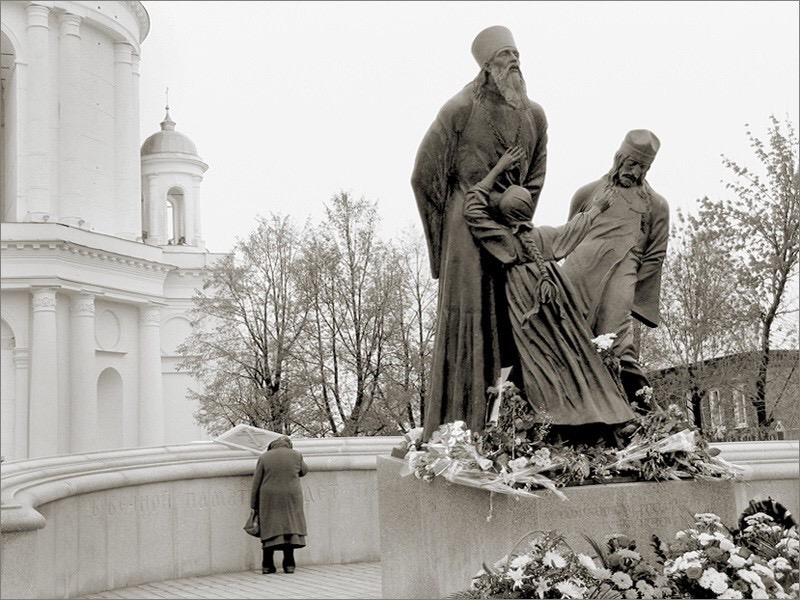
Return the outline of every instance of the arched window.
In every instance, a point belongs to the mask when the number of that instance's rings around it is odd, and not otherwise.
[[[186,232],[185,223],[185,202],[184,193],[182,189],[178,187],[171,187],[167,194],[166,205],[166,221],[165,232],[167,239],[167,244],[171,245],[176,244],[184,244]]]
[[[14,456],[15,428],[16,377],[13,356],[15,345],[15,338],[10,326],[4,320],[0,322],[0,440],[0,454],[7,460],[22,457]]]
[[[103,370],[97,381],[97,419],[98,431],[97,440],[99,449],[113,449],[123,447],[123,384],[121,376],[116,369],[110,367]]]
[[[165,232],[168,237],[167,244],[171,245],[175,243],[175,237],[174,233],[175,229],[175,207],[171,199],[167,198],[166,205],[166,223]]]
[[[739,390],[733,390],[734,410],[734,419],[736,428],[745,428],[748,426],[747,417],[747,408],[745,394]]]

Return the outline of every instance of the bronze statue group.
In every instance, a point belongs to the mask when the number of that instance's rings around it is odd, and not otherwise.
[[[411,181],[427,241],[432,274],[438,281],[438,304],[430,393],[427,403],[422,438],[425,442],[440,425],[458,420],[479,433],[487,424],[487,389],[497,380],[502,368],[511,367],[511,380],[524,394],[534,413],[548,419],[560,440],[619,443],[618,433],[635,417],[630,405],[648,382],[639,364],[633,325],[634,318],[650,328],[658,325],[661,270],[668,243],[669,213],[667,201],[650,187],[645,178],[660,146],[657,136],[643,128],[626,133],[608,173],[578,189],[571,200],[568,223],[559,227],[535,226],[533,219],[546,172],[547,122],[543,108],[528,98],[513,34],[504,26],[492,26],[477,34],[471,51],[480,68],[479,75],[443,106],[419,146]],[[603,362],[592,339],[614,333],[612,351],[619,361],[617,380]]]

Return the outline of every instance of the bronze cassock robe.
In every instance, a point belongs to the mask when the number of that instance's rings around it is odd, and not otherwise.
[[[666,200],[648,187],[649,201],[637,196],[635,190],[616,189],[617,199],[612,207],[596,219],[586,237],[576,249],[565,258],[562,269],[574,288],[581,308],[594,334],[617,333],[614,350],[623,362],[638,370],[637,351],[633,343],[631,316],[652,328],[659,324],[659,305],[662,262],[666,254],[669,231],[669,208]],[[590,207],[594,198],[603,195],[607,177],[581,187],[571,200],[570,218]]]
[[[474,240],[463,217],[465,196],[470,187],[480,181],[509,147],[519,145],[527,152],[520,166],[504,173],[498,180],[497,188],[501,190],[512,184],[522,185],[530,191],[535,207],[544,182],[546,163],[547,122],[542,107],[530,100],[522,110],[514,111],[497,92],[486,90],[483,100],[475,100],[473,82],[446,103],[424,137],[417,154],[412,180],[412,184],[426,237],[433,277],[439,280],[436,330],[433,353],[430,391],[425,409],[423,440],[428,440],[441,423],[463,420],[472,431],[481,431],[485,425],[488,386],[495,384],[502,366],[514,366],[518,364],[509,322],[504,290],[505,275],[502,268]],[[519,368],[512,372],[520,388]],[[506,229],[498,235],[512,235]]]

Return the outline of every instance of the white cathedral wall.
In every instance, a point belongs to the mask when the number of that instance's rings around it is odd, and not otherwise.
[[[197,385],[189,375],[178,371],[176,348],[187,332],[186,316],[195,287],[203,283],[198,271],[219,256],[206,253],[200,235],[199,187],[206,167],[200,160],[176,161],[174,182],[184,188],[187,207],[186,238],[197,247],[155,247],[132,241],[142,232],[139,139],[138,56],[143,23],[134,3],[49,0],[34,6],[21,0],[3,0],[2,30],[13,46],[16,64],[8,81],[4,104],[2,236],[4,244],[0,309],[2,313],[0,451],[6,460],[95,449],[187,442],[210,437],[194,423],[195,403],[187,399],[187,388]],[[37,373],[31,367],[31,347],[34,337],[34,286],[49,286],[55,293],[55,307],[44,311],[47,335],[36,356]],[[142,329],[144,306],[158,308],[161,355],[153,361],[143,360],[142,341],[156,330],[150,324]],[[91,349],[75,340],[86,339],[85,319],[92,319],[95,339]],[[151,386],[141,372],[143,365],[161,377],[161,385]],[[97,432],[91,448],[86,446],[88,424],[94,424]],[[75,351],[81,351],[80,369],[87,377],[77,376]],[[80,315],[82,294],[93,313]],[[47,215],[49,223],[23,223]],[[52,298],[39,298],[46,310]],[[143,414],[152,416],[153,423],[143,422]]]
[[[98,299],[95,303],[95,338],[97,345],[96,353],[95,384],[98,388],[97,404],[98,408],[98,425],[106,428],[99,437],[98,442],[108,440],[110,436],[108,430],[120,433],[122,438],[111,447],[134,447],[139,445],[139,412],[138,408],[139,388],[139,310],[135,305]],[[106,383],[110,372],[115,373],[119,378],[120,389],[118,391],[121,397],[102,395],[101,392],[115,392],[108,386],[101,386],[100,378],[105,372],[107,376],[102,383]],[[118,410],[111,410],[110,404],[116,403],[119,399],[120,405]],[[113,422],[109,420],[112,415],[117,415],[122,422]]]
[[[42,36],[41,27],[28,28],[27,2],[3,1],[3,30],[15,46],[16,64],[6,97],[4,151],[6,163],[3,220],[14,222],[40,220],[45,213],[49,222],[59,221],[104,233],[137,237],[141,234],[139,160],[139,100],[135,93],[138,88],[139,26],[123,2],[49,2],[41,4],[60,10],[50,10],[46,19],[47,31]]]
[[[2,382],[1,425],[2,444],[0,452],[6,461],[29,457],[28,444],[32,439],[35,447],[46,449],[33,454],[50,455],[75,452],[80,424],[75,423],[76,407],[72,405],[72,372],[70,358],[73,352],[71,294],[56,292],[55,324],[55,362],[47,372],[34,374],[29,371],[29,350],[27,342],[31,335],[31,297],[28,291],[3,291],[2,296],[2,339],[0,343],[0,362]],[[97,450],[140,446],[143,442],[141,428],[148,425],[140,422],[140,311],[136,304],[105,300],[99,296],[95,298],[93,386],[96,390],[97,434],[91,449]],[[163,401],[164,444],[175,444],[209,439],[209,435],[196,424],[193,415],[199,405],[188,398],[188,388],[200,389],[190,375],[177,369],[180,357],[175,350],[191,329],[186,313],[190,300],[184,299],[167,300],[161,311],[161,354]],[[55,378],[54,395],[48,401],[48,422],[29,421],[29,377]]]

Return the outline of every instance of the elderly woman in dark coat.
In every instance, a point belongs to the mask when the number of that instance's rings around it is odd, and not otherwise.
[[[276,573],[273,555],[275,550],[283,550],[283,569],[287,574],[295,571],[294,549],[306,546],[306,523],[304,514],[302,489],[299,479],[309,471],[300,453],[292,449],[292,441],[284,435],[270,443],[267,450],[259,457],[254,474],[251,491],[251,508],[258,512],[260,525],[260,536],[262,544],[262,574]]]

